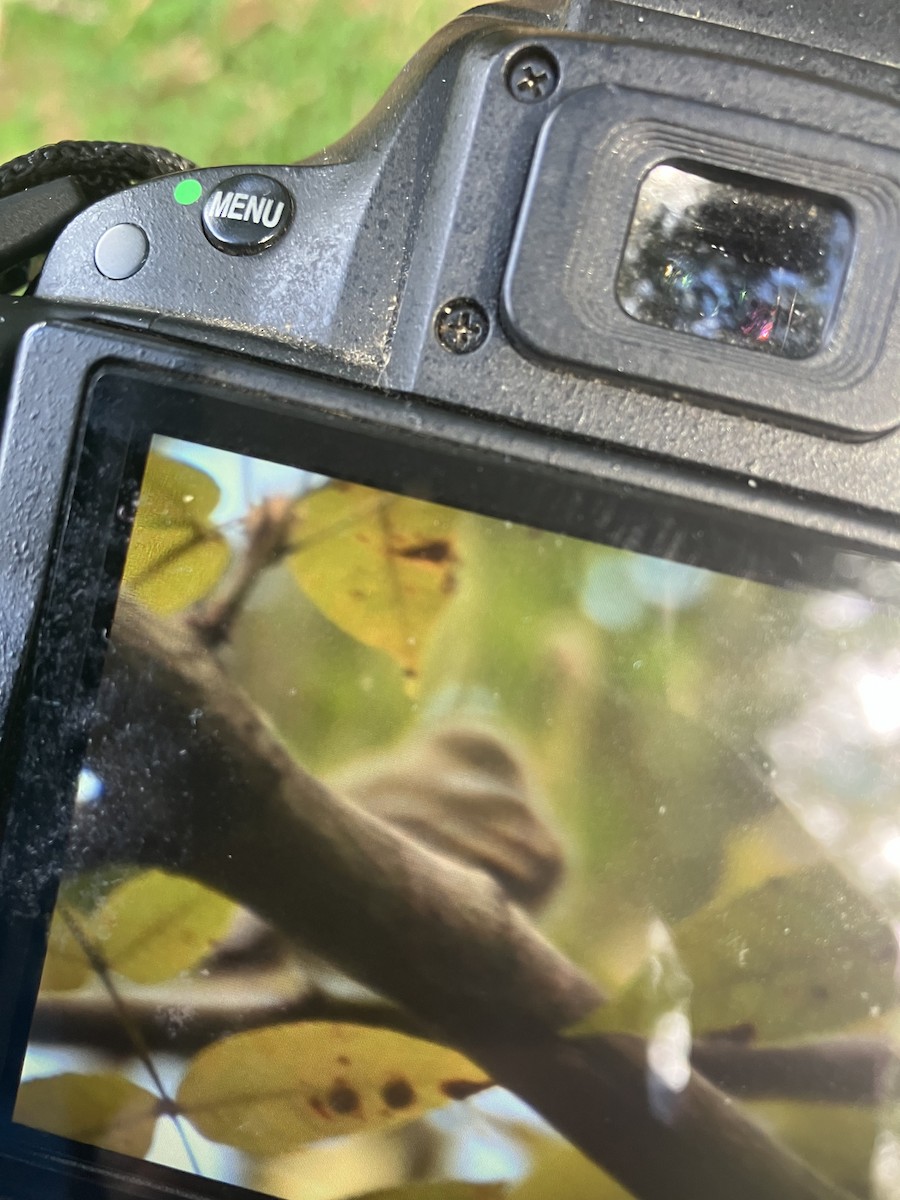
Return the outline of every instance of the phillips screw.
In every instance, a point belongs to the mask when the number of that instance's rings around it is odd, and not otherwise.
[[[458,298],[447,302],[439,309],[435,319],[435,333],[440,344],[450,352],[459,355],[469,354],[477,350],[485,343],[490,327],[490,322],[486,312],[473,300]]]
[[[555,59],[545,50],[539,47],[532,47],[519,52],[508,65],[506,76],[507,87],[514,98],[523,103],[533,103],[547,99],[557,88],[560,76],[559,67]]]

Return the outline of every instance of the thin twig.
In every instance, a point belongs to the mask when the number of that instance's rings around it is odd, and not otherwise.
[[[86,957],[109,1000],[116,1018],[130,1043],[133,1052],[145,1067],[159,1096],[161,1114],[171,1119],[193,1171],[197,1175],[202,1174],[172,1098],[168,1092],[154,1062],[150,1049],[144,1040],[140,1024],[133,1017],[128,1006],[123,1000],[111,975],[103,954],[83,929],[73,910],[68,905],[60,904],[60,912],[73,937]]]
[[[244,523],[247,544],[238,562],[221,587],[212,598],[189,613],[186,620],[208,648],[214,648],[226,642],[235,621],[264,570],[274,564],[287,552],[296,520],[292,500],[287,497],[270,497],[251,509]]]

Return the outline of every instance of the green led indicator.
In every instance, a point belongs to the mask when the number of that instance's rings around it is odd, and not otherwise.
[[[175,187],[173,193],[174,198],[177,203],[185,206],[194,204],[202,196],[202,185],[197,179],[182,179]]]

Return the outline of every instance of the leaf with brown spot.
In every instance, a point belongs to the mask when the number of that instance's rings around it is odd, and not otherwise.
[[[415,1090],[408,1080],[400,1078],[388,1081],[381,1089],[380,1094],[386,1105],[393,1110],[402,1110],[408,1108],[414,1104],[416,1100]]]
[[[328,1095],[325,1102],[326,1106],[339,1116],[348,1115],[358,1112],[361,1106],[361,1098],[358,1092],[344,1080],[337,1080],[334,1087]]]
[[[300,545],[289,561],[295,578],[310,600],[341,629],[364,644],[388,654],[398,665],[408,681],[417,678],[429,635],[454,592],[459,559],[455,530],[457,513],[435,504],[378,491],[360,485],[331,483],[303,497],[296,506],[300,530]]]
[[[177,1110],[210,1139],[258,1155],[282,1154],[317,1139],[382,1128],[410,1120],[447,1102],[446,1081],[462,1084],[470,1095],[491,1084],[481,1071],[457,1052],[423,1040],[382,1029],[320,1022],[299,1022],[236,1034],[202,1050],[190,1063],[177,1096]]]
[[[438,539],[433,541],[420,543],[402,548],[397,551],[399,557],[426,562],[438,565],[454,561],[454,555],[452,545],[449,539]]]
[[[456,1101],[463,1101],[483,1090],[486,1085],[481,1083],[463,1079],[444,1080],[441,1085],[442,1092],[450,1099]]]

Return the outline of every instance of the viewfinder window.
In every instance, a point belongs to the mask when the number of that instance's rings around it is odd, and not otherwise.
[[[618,300],[626,312],[638,321],[679,332],[762,351],[788,359],[812,357],[826,343],[839,301],[853,245],[853,224],[843,204],[831,197],[733,172],[713,172],[683,163],[666,163],[651,169],[640,188],[617,282]]]

